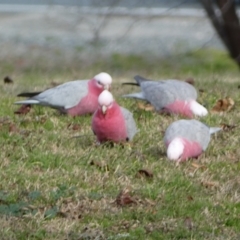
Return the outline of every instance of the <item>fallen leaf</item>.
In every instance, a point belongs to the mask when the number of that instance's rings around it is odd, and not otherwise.
[[[154,111],[154,107],[150,104],[148,103],[144,103],[138,102],[138,108],[146,111]]]
[[[102,239],[106,239],[105,235],[104,235],[103,231],[97,228],[87,227],[85,227],[77,237],[78,238],[73,237],[75,238],[71,237],[70,239],[97,239],[101,240]]]
[[[31,105],[27,104],[29,105],[22,105],[19,109],[14,112],[14,114],[27,114],[31,109]]]
[[[213,108],[212,107],[212,112],[226,112],[230,111],[233,107],[234,106],[234,102],[232,98],[228,97],[225,97],[227,98],[217,100],[217,101]]]
[[[80,128],[81,128],[79,124],[75,124],[72,126],[72,130],[77,131],[75,130],[80,130]]]
[[[187,217],[184,219],[184,223],[185,227],[189,230],[192,230],[194,225],[193,226],[193,221],[191,217]]]
[[[116,199],[116,203],[121,206],[123,206],[134,203],[136,204],[137,203],[136,200],[135,200],[130,196],[129,191],[130,190],[124,189],[126,190],[121,190]]]
[[[119,232],[121,230],[127,231],[127,233],[126,233],[127,235],[126,234],[124,238],[124,236],[120,236],[123,234],[120,235],[119,233],[120,237],[118,238],[114,238],[117,239],[126,239],[125,237],[128,236],[129,236],[128,231],[130,230],[132,223],[132,221],[124,219],[118,222],[116,222],[117,226],[113,226],[112,230],[113,229],[116,231],[114,232]]]
[[[193,197],[190,195],[186,198],[190,201],[193,201]]]
[[[152,206],[155,206],[156,204],[156,202],[150,199],[145,198],[147,199],[145,199],[146,203],[147,203]]]
[[[194,163],[191,164],[191,165],[196,168],[200,168],[201,166],[201,165]]]
[[[188,83],[190,83],[188,84],[194,85],[194,79],[191,77],[188,78],[184,81]]]
[[[158,231],[158,225],[157,227],[156,223],[149,223],[145,226],[144,227],[145,229],[147,234],[153,232],[154,230],[155,232],[157,228]]]
[[[55,87],[59,85],[61,83],[59,83],[52,81],[50,85],[53,87]]]
[[[140,169],[136,175],[138,177],[142,177],[143,176],[149,178],[153,178],[153,174],[152,171],[151,171],[147,169]]]
[[[11,123],[10,122],[9,128],[9,132],[14,133],[18,133],[19,131],[19,130],[16,126],[15,124]]]
[[[10,123],[11,119],[7,116],[8,117],[4,117],[0,118],[0,124],[2,124],[2,125]]]
[[[204,187],[208,188],[211,187],[209,188],[214,187],[218,187],[219,185],[219,183],[217,182],[206,181],[202,181],[201,183]]]
[[[7,77],[4,77],[4,83],[7,84],[13,84],[13,80],[8,76],[5,76]]]
[[[84,210],[88,211],[86,208],[84,200],[80,203],[79,201],[73,201],[73,199],[68,198],[63,200],[63,203],[60,209],[59,208],[58,216],[61,217],[66,218],[70,220],[77,220],[81,219],[84,213]]]
[[[90,165],[93,165],[101,169],[105,169],[105,170],[109,171],[109,167],[106,163],[102,162],[94,161],[92,160],[90,163]]]
[[[18,128],[17,127],[14,123],[9,123],[8,128],[9,133],[16,133],[21,135],[25,137],[28,137],[30,133],[30,131],[24,130],[22,130]]]
[[[64,212],[59,211],[57,214],[57,216],[64,218],[68,218],[68,214]]]
[[[72,123],[68,124],[67,128],[72,130],[76,131],[81,129],[81,126],[78,124],[70,124]]]
[[[195,168],[199,169],[200,168],[206,169],[207,167],[206,166],[195,163],[190,164]]]
[[[38,121],[43,124],[47,121],[47,117],[45,116],[40,116],[42,117],[38,117]]]
[[[222,129],[225,131],[230,131],[238,126],[236,125],[232,125],[224,124],[225,123],[221,124]]]

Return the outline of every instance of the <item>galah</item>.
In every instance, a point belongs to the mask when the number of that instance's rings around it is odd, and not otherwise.
[[[31,97],[30,98],[22,101],[15,102],[15,104],[19,104],[30,105],[34,104],[38,105],[47,106],[60,110],[62,113],[66,113],[72,116],[85,115],[83,114],[94,113],[98,106],[98,97],[104,89],[109,89],[111,85],[112,81],[112,77],[107,73],[103,72],[98,74],[89,80],[77,80],[68,82],[46,90],[42,92],[30,93],[22,93],[17,96]]]
[[[155,81],[146,79],[140,76],[135,76],[134,78],[137,83],[123,83],[126,84],[136,85],[140,86],[142,91],[138,93],[134,93],[125,95],[123,97],[135,98],[148,101],[154,107],[157,112],[164,112],[176,114],[180,114],[187,117],[192,118],[194,115],[199,116],[204,116],[208,114],[208,110],[196,101],[197,97],[197,92],[195,88],[189,83],[178,80],[173,79],[167,80],[161,80]]]
[[[120,106],[115,102],[112,94],[109,91],[105,90],[99,95],[98,102],[99,106],[92,118],[92,129],[97,138],[98,142],[101,143],[108,141],[119,142],[131,141],[137,132],[137,128],[132,113],[126,109]]]
[[[219,131],[223,128],[213,127],[209,127],[203,123],[199,121],[194,119],[190,120],[183,119],[174,122],[170,124],[165,133],[164,142],[167,148],[167,156],[170,160],[179,161],[184,161],[189,158],[197,157],[206,150],[209,144],[211,134]]]

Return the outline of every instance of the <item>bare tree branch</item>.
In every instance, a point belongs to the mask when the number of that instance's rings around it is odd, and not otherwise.
[[[223,20],[223,26],[229,39],[230,45],[229,52],[230,50],[231,57],[237,61],[239,66],[240,66],[240,61],[238,61],[238,57],[240,53],[240,28],[238,16],[237,17],[236,10],[234,0],[217,0],[217,4],[221,11]]]
[[[200,1],[205,9],[206,12],[217,32],[224,44],[228,50],[231,56],[236,62],[240,69],[240,61],[239,57],[240,53],[240,26],[238,17],[236,11],[234,0],[200,0]]]

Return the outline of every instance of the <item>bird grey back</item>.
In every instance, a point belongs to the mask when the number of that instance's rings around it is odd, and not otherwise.
[[[181,100],[183,101],[191,99],[196,99],[197,97],[197,92],[195,88],[191,85],[187,83],[176,80],[166,80],[162,81],[142,81],[141,84],[142,91],[143,91],[147,101],[149,101],[155,108],[158,111],[170,104],[171,104],[177,100]]]
[[[183,81],[171,79],[170,80],[166,80],[163,82],[165,82],[175,90],[178,94],[179,98],[181,98],[183,100],[187,98],[196,100],[198,95],[196,90],[195,87],[190,84]]]
[[[194,141],[199,143],[203,149],[205,151],[210,141],[210,130],[208,126],[196,120],[178,120],[180,121],[173,122],[167,129],[165,133],[164,140],[164,142],[170,142],[176,137],[181,137],[186,139],[190,141]]]
[[[87,95],[88,91],[88,80],[74,80],[76,81],[67,82],[54,88],[49,89],[32,98],[38,100],[44,104],[49,105],[49,104],[58,108],[58,107],[62,107],[63,102],[64,102],[64,106],[66,109],[74,106],[77,105],[80,100]]]
[[[147,82],[142,82],[141,87],[145,97],[147,101],[148,101],[153,105],[156,110],[156,111],[160,111],[165,107],[170,104],[174,102],[176,99],[175,91],[171,91],[171,88],[166,88],[164,84],[158,82],[148,81],[150,82],[145,81]]]

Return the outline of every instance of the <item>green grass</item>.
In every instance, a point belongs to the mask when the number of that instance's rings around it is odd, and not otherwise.
[[[50,63],[43,59],[10,59],[0,63],[2,76],[8,75],[13,78],[15,84],[0,84],[1,103],[0,118],[0,142],[1,146],[0,157],[0,211],[1,239],[138,239],[239,239],[240,215],[240,182],[239,119],[239,73],[237,68],[225,53],[213,50],[202,50],[179,56],[173,56],[168,59],[152,59],[139,56],[128,56],[116,54],[96,62],[81,64],[75,61],[68,63]],[[138,108],[137,101],[119,98],[121,94],[137,90],[133,87],[122,87],[121,82],[130,80],[136,73],[154,79],[179,77],[181,80],[192,76],[195,80],[195,88],[204,90],[199,95],[199,101],[210,110],[218,99],[230,96],[235,102],[234,108],[229,113],[217,114],[211,113],[201,120],[212,126],[217,126],[223,123],[238,126],[232,130],[219,133],[213,137],[207,151],[197,160],[193,160],[177,165],[167,160],[164,146],[162,141],[163,132],[172,121],[177,120],[178,116],[162,116],[152,112],[148,112]],[[36,91],[51,87],[52,82],[60,83],[79,78],[89,78],[101,71],[109,72],[114,80],[112,91],[118,103],[132,111],[140,131],[131,144],[109,146],[105,145],[97,146],[90,127],[91,116],[75,118],[60,115],[50,108],[35,107],[26,116],[14,115],[14,110],[19,108],[11,103],[17,100],[16,94],[22,91],[32,90]],[[134,203],[124,206],[117,205],[116,199],[120,191],[127,188]],[[140,169],[148,169],[154,173],[152,178],[136,176]],[[78,124],[78,130],[74,130],[73,124]],[[15,130],[11,129],[9,125],[15,125]],[[101,166],[90,162],[98,162]],[[197,168],[196,164],[202,167]]]

